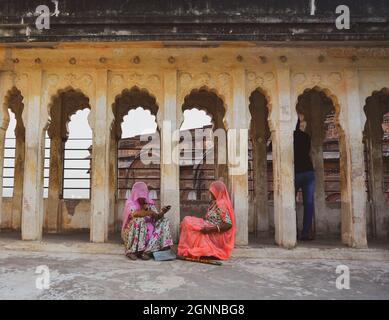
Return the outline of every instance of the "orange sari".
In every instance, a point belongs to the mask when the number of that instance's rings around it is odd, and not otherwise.
[[[215,232],[208,234],[202,234],[201,229],[205,226],[215,226],[215,224],[203,219],[191,216],[185,217],[181,223],[181,232],[178,247],[178,255],[194,258],[198,258],[204,256],[212,256],[222,260],[225,260],[229,258],[234,247],[235,223],[235,219],[231,201],[226,187],[224,183],[220,181],[214,181],[210,187],[210,191],[214,196],[216,200],[216,205],[222,212],[221,220],[224,221],[223,212],[228,212],[231,221],[232,227],[228,230],[224,232]]]

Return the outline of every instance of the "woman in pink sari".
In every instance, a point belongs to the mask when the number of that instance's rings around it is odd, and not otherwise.
[[[204,217],[204,219],[191,216],[185,217],[181,223],[181,232],[178,247],[178,255],[192,258],[209,257],[213,257],[224,260],[229,258],[234,247],[235,219],[231,201],[226,187],[224,183],[220,181],[216,181],[211,184],[209,189],[213,200]]]
[[[127,200],[123,214],[122,233],[122,237],[126,250],[125,252],[126,256],[135,261],[138,256],[144,260],[151,259],[151,252],[160,251],[173,245],[168,219],[163,216],[170,208],[170,206],[163,207],[159,213],[156,208],[153,201],[149,197],[149,191],[147,185],[143,182],[137,182],[133,185],[130,197]]]

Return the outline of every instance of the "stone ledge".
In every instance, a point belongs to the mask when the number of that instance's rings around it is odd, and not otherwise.
[[[389,250],[383,249],[364,249],[342,248],[315,248],[299,247],[289,250],[281,248],[269,246],[269,247],[254,248],[250,247],[239,247],[235,249],[232,255],[234,259],[244,258],[267,259],[294,260],[309,260],[313,259],[324,260],[349,260],[372,261],[389,261]],[[12,240],[0,240],[0,250],[23,251],[50,252],[66,252],[73,253],[100,254],[123,255],[123,248],[120,244],[114,243],[100,243],[78,242],[47,242]]]

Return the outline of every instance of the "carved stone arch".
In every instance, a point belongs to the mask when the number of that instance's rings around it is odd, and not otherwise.
[[[43,86],[44,88],[42,96],[42,104],[46,110],[44,122],[44,131],[47,130],[50,123],[50,108],[52,107],[54,99],[62,92],[73,90],[81,93],[89,99],[91,105],[95,104],[95,73],[84,70],[79,70],[67,73],[65,72],[61,72],[57,73],[49,71],[43,73]],[[91,111],[88,117],[88,122],[93,131],[94,125],[94,120],[93,118],[94,108],[91,108]]]
[[[199,90],[199,88],[203,88],[209,91],[214,93],[223,101],[223,105],[227,116],[227,110],[232,104],[232,98],[233,90],[232,77],[229,73],[225,72],[214,73],[208,72],[199,72],[191,73],[184,71],[180,71],[178,74],[178,88],[177,105],[182,107],[185,103],[185,99],[188,95],[188,92],[192,92],[194,90]],[[226,119],[227,118],[223,119],[225,129],[227,129],[228,124]],[[182,117],[181,120],[182,123]]]
[[[182,111],[182,118],[180,123],[178,127],[181,127],[183,120],[183,111],[193,109],[198,109],[203,111],[210,117],[213,124],[214,129],[221,128],[226,129],[226,123],[225,119],[226,115],[226,109],[224,101],[222,97],[218,93],[216,89],[213,89],[206,86],[203,86],[199,88],[192,88],[189,92],[184,98],[183,102],[180,106]]]
[[[123,121],[124,116],[128,114],[130,110],[134,110],[139,107],[141,107],[145,110],[149,111],[155,118],[155,122],[157,123],[157,131],[159,131],[159,125],[157,120],[158,114],[160,110],[159,106],[157,102],[157,98],[152,94],[145,88],[141,88],[135,85],[129,89],[127,88],[122,90],[120,94],[116,95],[114,101],[111,105],[111,109],[113,114],[113,119],[110,125],[111,130],[116,130],[116,139],[120,139],[121,135],[121,125]]]
[[[387,93],[389,88],[389,70],[375,71],[359,71],[359,91],[361,104],[362,114],[364,114],[363,109],[365,105],[368,98],[379,92]]]
[[[292,101],[294,106],[297,106],[298,98],[307,90],[314,89],[321,92],[324,92],[327,97],[331,99],[334,107],[335,107],[336,119],[337,125],[342,128],[346,128],[347,124],[346,119],[345,108],[340,108],[347,104],[345,92],[346,92],[345,85],[345,73],[337,70],[332,70],[328,71],[324,70],[312,70],[314,71],[302,72],[296,72],[291,75],[291,79]],[[297,123],[297,113],[295,108],[292,108],[292,122]]]
[[[22,97],[22,102],[24,106],[28,104],[28,74],[24,73],[8,72],[9,71],[1,73],[1,94],[3,95],[0,99],[3,105],[3,108],[0,113],[0,127],[7,129],[9,120],[8,110],[9,100],[13,95],[18,94]],[[22,119],[25,113],[22,111]],[[23,111],[26,109],[23,107]],[[25,123],[25,120],[22,122]]]
[[[44,131],[47,130],[50,137],[54,126],[55,125],[52,120],[53,112],[61,112],[63,117],[60,118],[61,120],[59,124],[62,126],[61,132],[63,132],[62,139],[67,140],[69,133],[68,127],[70,120],[71,116],[75,114],[77,111],[86,109],[92,110],[89,97],[80,89],[70,86],[66,87],[61,89],[57,89],[56,93],[51,96],[49,102],[47,106],[48,118],[45,126],[44,127]],[[64,102],[69,104],[64,106],[62,105],[60,106],[60,110],[55,110],[55,103],[60,99],[64,99],[65,97],[71,100]],[[88,116],[88,124],[93,131],[93,121],[91,115],[91,111]],[[73,104],[71,103],[73,99]],[[76,100],[80,100],[79,102]]]
[[[246,72],[246,100],[250,105],[250,98],[255,91],[259,92],[265,97],[267,102],[268,115],[268,122],[270,131],[274,131],[276,126],[275,125],[273,113],[274,109],[273,107],[274,103],[273,97],[277,97],[278,92],[276,85],[276,80],[275,76],[273,72],[259,72],[248,70]],[[250,117],[251,119],[251,113],[249,113]]]
[[[257,87],[249,94],[248,99],[249,104],[248,106],[251,119],[250,120],[250,129],[252,130],[251,125],[252,127],[252,119],[254,104],[255,95],[261,95],[264,99],[264,106],[266,110],[267,117],[266,119],[269,130],[269,135],[274,127],[271,118],[272,107],[269,101],[271,101],[271,98],[267,91],[260,87]]]
[[[363,109],[364,111],[365,118],[364,125],[364,132],[366,132],[366,128],[367,124],[368,116],[369,109],[371,109],[372,102],[376,102],[378,103],[373,105],[377,105],[381,108],[383,109],[378,111],[378,112],[381,118],[385,113],[389,112],[389,88],[387,87],[383,87],[382,89],[373,91],[370,96],[366,97]]]
[[[341,119],[340,121],[341,111],[341,105],[338,98],[335,94],[332,93],[332,90],[326,87],[321,87],[316,85],[316,86],[311,87],[307,87],[301,88],[297,95],[296,100],[294,104],[295,108],[293,109],[296,110],[299,103],[299,99],[301,99],[304,94],[312,90],[324,94],[324,97],[330,100],[335,111],[335,123],[343,132],[344,128],[344,124],[343,126]],[[294,122],[293,123],[297,122],[297,118],[296,118]],[[297,112],[296,115],[297,116]]]
[[[155,99],[155,105],[158,107],[156,115],[155,113],[157,125],[160,123],[159,118],[161,115],[160,107],[163,106],[163,83],[161,75],[145,71],[141,73],[136,72],[115,72],[109,71],[108,76],[108,105],[113,105],[118,97],[119,97],[125,92],[131,91],[134,88],[148,94]],[[109,120],[111,124],[114,123],[115,118],[113,114],[110,114]],[[113,110],[111,107],[110,112]]]
[[[22,116],[24,108],[24,98],[20,90],[15,86],[8,90],[5,96],[3,101],[4,101],[1,112],[1,127],[5,130],[7,130],[10,120],[8,110],[9,108],[14,113],[17,121],[17,127],[24,132],[24,122]],[[19,130],[16,127],[15,130]]]

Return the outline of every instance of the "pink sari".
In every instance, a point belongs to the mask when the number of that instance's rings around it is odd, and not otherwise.
[[[144,198],[147,204],[154,205],[154,201],[149,198],[149,191],[147,185],[143,182],[136,182],[132,188],[130,197],[127,199],[124,210],[123,214],[122,233],[126,227],[131,220],[132,219],[131,210],[140,210],[141,206],[138,201],[139,198]],[[147,226],[147,230],[148,238],[150,237],[154,229],[151,218],[149,217],[145,217],[145,221]]]
[[[234,247],[235,223],[234,213],[231,201],[226,187],[224,183],[220,181],[214,181],[210,187],[210,191],[216,199],[216,205],[221,209],[228,212],[231,218],[232,226],[229,230],[220,233],[216,232],[208,234],[202,234],[201,229],[205,226],[214,226],[209,222],[200,218],[189,216],[185,217],[181,223],[181,231],[178,249],[178,255],[194,258],[198,258],[204,256],[212,256],[224,260],[229,258]]]

